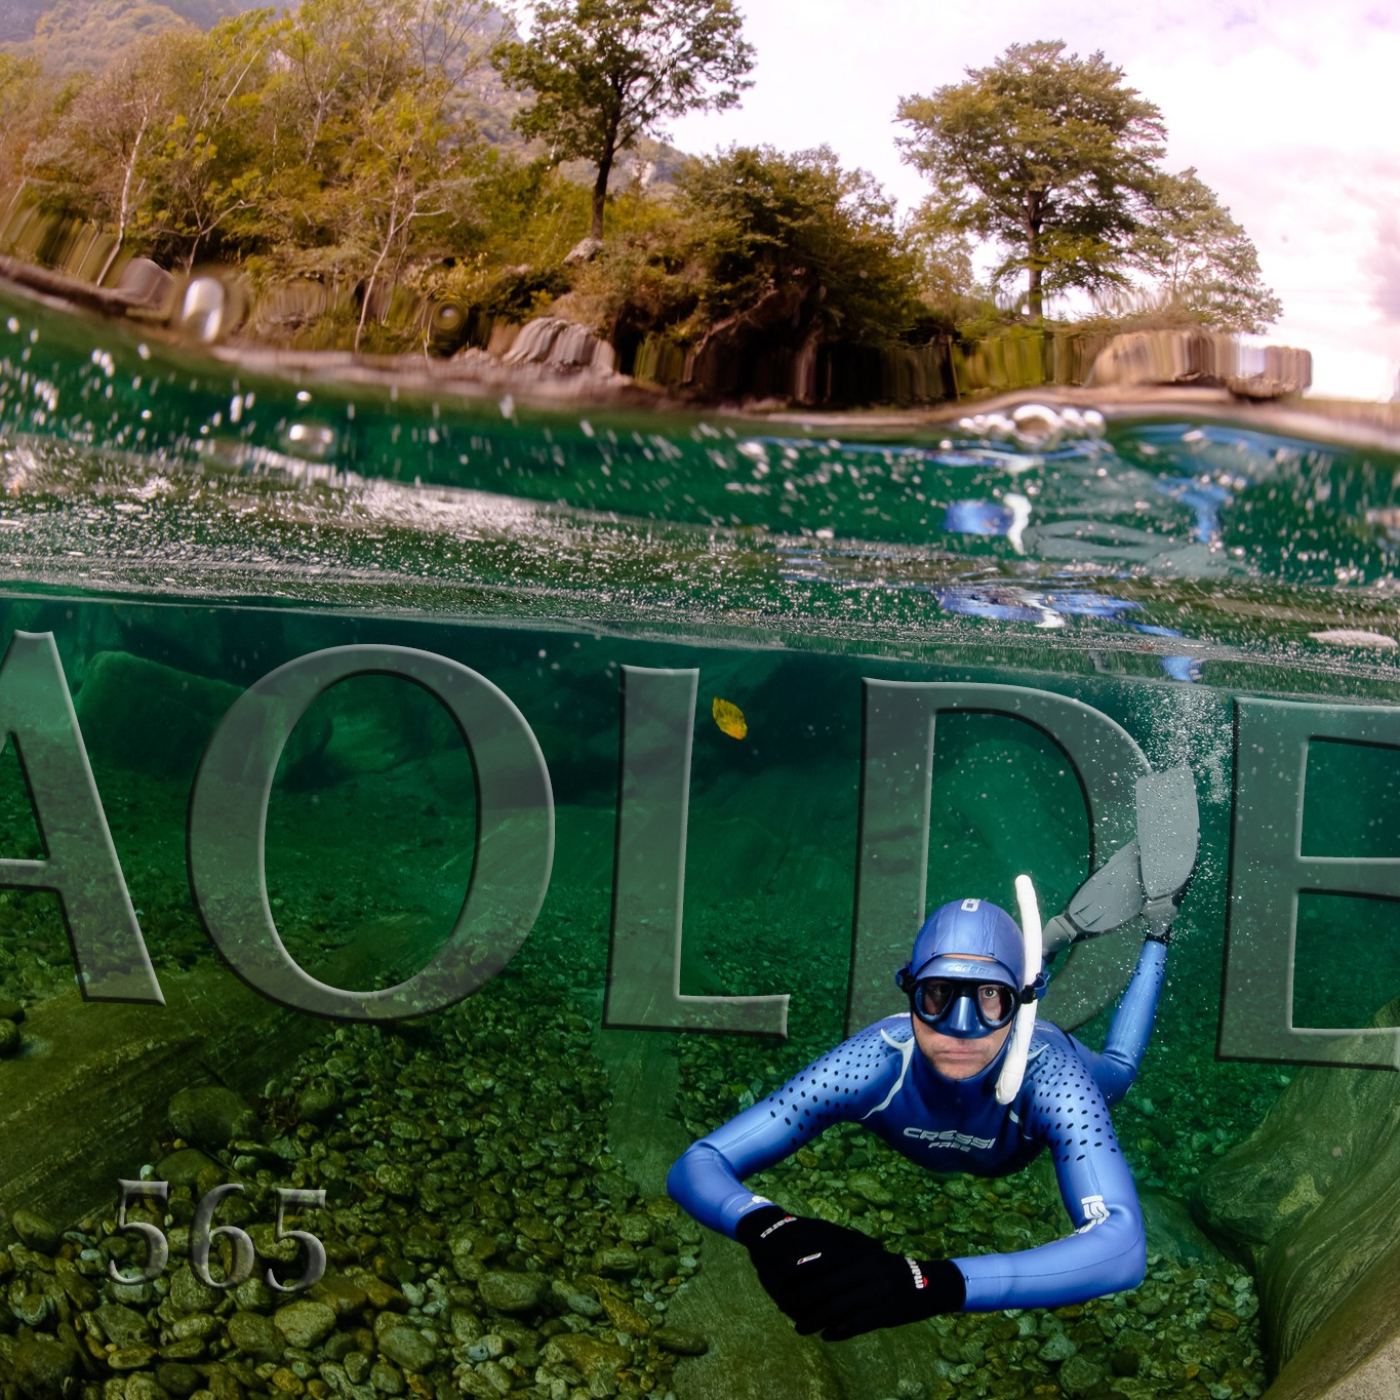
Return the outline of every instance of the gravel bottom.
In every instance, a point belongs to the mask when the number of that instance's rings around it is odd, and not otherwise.
[[[128,1173],[170,1182],[168,1203],[128,1209],[128,1219],[159,1225],[170,1242],[170,1264],[157,1280],[123,1285],[107,1278],[110,1263],[135,1273],[145,1245],[117,1229],[114,1207],[65,1232],[20,1210],[12,1218],[21,1243],[0,1254],[0,1400],[377,1400],[381,1397],[531,1396],[541,1400],[670,1395],[678,1358],[705,1350],[706,1339],[666,1326],[667,1301],[700,1267],[705,1232],[666,1198],[644,1198],[606,1149],[607,1080],[592,1050],[593,1019],[565,990],[580,984],[577,930],[560,898],[551,927],[489,988],[423,1023],[387,1028],[341,1027],[250,1104],[223,1088],[191,1087],[172,1100],[170,1129]],[[213,1187],[234,1181],[245,1189],[222,1202],[214,1222],[246,1229],[258,1253],[253,1277],[231,1290],[208,1287],[191,1270],[187,1246],[197,1201]],[[262,1279],[269,1265],[289,1281],[303,1268],[296,1242],[273,1239],[277,1186],[326,1190],[326,1208],[288,1214],[287,1226],[316,1234],[330,1261],[324,1278],[306,1293],[277,1294]],[[223,1278],[233,1258],[229,1239],[216,1237],[210,1269]],[[601,982],[604,941],[588,936],[594,968],[582,980]]]

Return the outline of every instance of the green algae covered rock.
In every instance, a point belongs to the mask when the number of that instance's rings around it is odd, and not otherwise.
[[[1355,1295],[1359,1279],[1373,1279],[1383,1259],[1400,1257],[1400,1076],[1370,1070],[1314,1066],[1301,1069],[1251,1137],[1202,1174],[1191,1208],[1197,1219],[1222,1248],[1248,1264],[1256,1276],[1265,1328],[1276,1362],[1287,1363],[1307,1345],[1313,1366],[1327,1370],[1327,1357],[1314,1354],[1322,1338],[1331,1337],[1331,1353],[1352,1355],[1372,1310],[1359,1307]],[[1373,1325],[1369,1346],[1380,1349],[1400,1367],[1400,1307],[1391,1307],[1389,1326]],[[1378,1012],[1374,1026],[1400,1025],[1399,998]]]

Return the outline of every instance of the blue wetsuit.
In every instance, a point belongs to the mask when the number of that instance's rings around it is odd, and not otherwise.
[[[998,1105],[994,1091],[1004,1049],[987,1069],[966,1080],[952,1080],[937,1073],[916,1047],[908,1013],[886,1018],[844,1042],[779,1089],[688,1149],[670,1171],[667,1190],[698,1221],[733,1238],[741,1216],[768,1203],[742,1186],[742,1179],[783,1159],[836,1121],[860,1122],[904,1156],[934,1171],[1000,1177],[1025,1167],[1043,1148],[1051,1151],[1061,1194],[1076,1229],[1070,1236],[1031,1249],[952,1260],[966,1282],[966,1311],[1060,1306],[1140,1284],[1147,1256],[1142,1219],[1132,1179],[1114,1136],[1107,1106],[1121,1100],[1134,1079],[1151,1030],[1165,967],[1166,945],[1148,940],[1115,1015],[1103,1054],[1097,1054],[1051,1023],[1037,1024],[1021,1089],[1011,1104]]]

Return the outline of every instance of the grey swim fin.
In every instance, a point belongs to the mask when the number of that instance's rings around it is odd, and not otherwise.
[[[1147,917],[1150,937],[1165,938],[1176,911],[1176,905],[1195,867],[1199,836],[1199,819],[1193,774],[1187,765],[1139,777],[1136,786],[1137,836],[1095,871],[1072,896],[1063,913],[1048,921],[1043,932],[1046,956],[1073,942],[1111,932],[1141,914]]]
[[[1141,877],[1145,898],[1143,913],[1148,925],[1148,938],[1166,939],[1178,905],[1196,866],[1199,841],[1199,814],[1194,780],[1190,767],[1184,765],[1138,778],[1136,788],[1138,842],[1141,854]]]

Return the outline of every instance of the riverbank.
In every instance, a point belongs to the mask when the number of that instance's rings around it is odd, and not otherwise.
[[[863,434],[920,438],[948,429],[970,414],[1008,417],[1024,404],[1096,409],[1110,420],[1150,421],[1186,413],[1206,421],[1236,424],[1297,438],[1400,452],[1400,404],[1295,395],[1257,400],[1215,385],[1134,383],[1087,386],[1044,384],[997,393],[983,392],[913,407],[872,406],[826,410],[772,397],[710,397],[693,391],[675,392],[613,370],[603,354],[582,365],[545,357],[524,362],[472,347],[447,358],[421,354],[380,355],[347,351],[297,351],[235,342],[199,346],[199,351],[243,371],[298,385],[353,385],[418,396],[444,395],[552,408],[563,406],[716,414],[750,421],[790,424],[804,430],[836,432],[857,423]],[[65,275],[7,258],[0,258],[0,288],[77,317],[96,316],[127,323],[148,309],[133,291],[98,288]],[[164,324],[139,320],[142,336],[188,346],[190,337]]]

